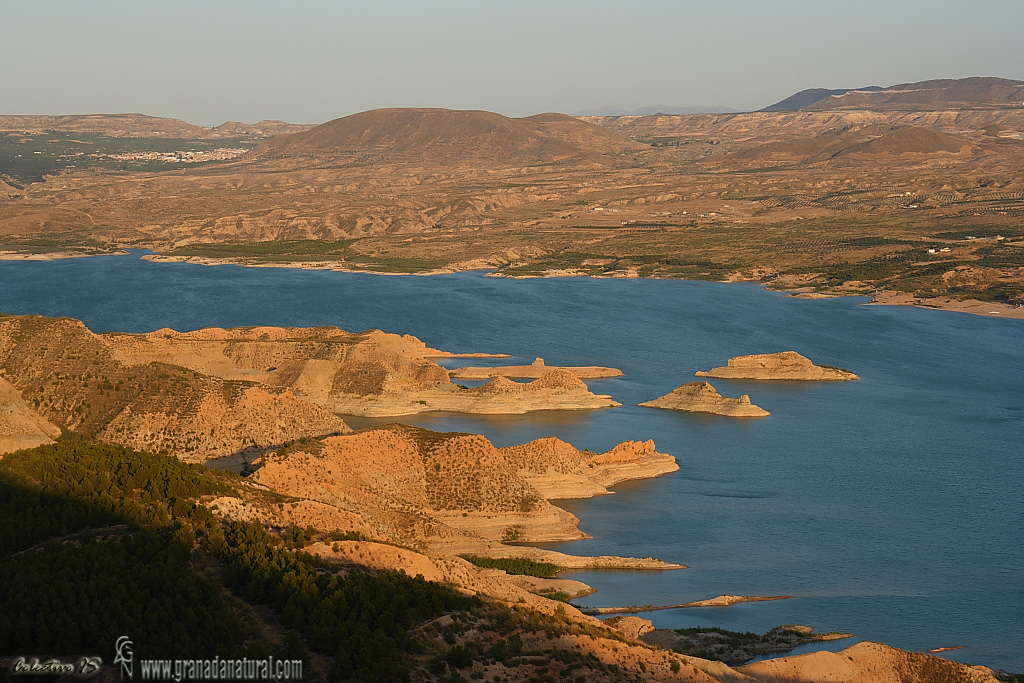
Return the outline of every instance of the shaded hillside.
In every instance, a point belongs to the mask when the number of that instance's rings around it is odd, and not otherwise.
[[[869,87],[853,89],[835,89],[813,88],[803,90],[760,110],[762,112],[774,112],[797,111],[826,98],[846,94],[852,90],[865,91],[882,90],[878,85]]]
[[[348,431],[344,421],[323,409],[300,399],[290,391],[239,380],[225,380],[161,361],[127,366],[121,359],[121,354],[101,336],[93,334],[79,320],[45,318],[38,316],[10,316],[0,318],[0,372],[42,419],[66,430],[89,434],[106,441],[154,451],[166,451],[189,461],[202,461],[248,451],[255,452],[301,437]],[[21,410],[22,422],[30,420]]]
[[[847,110],[852,109],[883,110],[897,109],[914,110],[936,110],[970,108],[999,108],[1024,106],[1024,81],[986,77],[973,77],[961,79],[942,79],[893,85],[879,90],[855,90],[823,97],[800,108],[806,111]]]
[[[520,119],[511,119],[491,112],[409,108],[405,109],[379,109],[360,113],[331,121],[301,133],[279,136],[254,150],[252,156],[259,159],[334,158],[373,158],[380,160],[437,164],[455,167],[471,164],[502,168],[540,165],[562,162],[590,163],[630,152],[641,151],[644,147],[616,133],[565,115],[546,114]]]

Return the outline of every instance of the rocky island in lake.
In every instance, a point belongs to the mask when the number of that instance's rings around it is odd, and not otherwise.
[[[709,413],[737,417],[761,417],[769,415],[769,412],[751,403],[749,395],[743,395],[738,398],[722,397],[709,382],[700,381],[685,384],[665,395],[656,399],[638,404],[640,406],[684,411]]]
[[[809,359],[794,351],[788,351],[779,353],[747,355],[729,358],[727,366],[696,372],[695,376],[735,379],[775,380],[846,381],[860,379],[857,375],[844,369],[826,365],[816,366]]]

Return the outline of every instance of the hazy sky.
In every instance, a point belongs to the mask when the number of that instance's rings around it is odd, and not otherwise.
[[[517,117],[547,111],[567,112],[606,105],[632,109],[648,105],[715,105],[757,110],[803,88],[884,85],[934,78],[985,75],[1024,79],[1024,0],[925,1],[821,0],[639,0],[608,2],[601,0],[412,1],[363,0],[359,2],[224,0],[184,1],[0,0],[0,114],[140,112],[212,126],[231,119],[252,122],[265,118],[313,123],[376,107],[423,106],[490,110]]]

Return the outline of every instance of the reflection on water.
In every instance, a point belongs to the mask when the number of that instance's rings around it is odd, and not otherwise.
[[[908,308],[861,306],[858,299],[798,300],[762,291],[754,285],[667,281],[566,279],[512,280],[463,274],[430,278],[151,263],[129,256],[42,262],[0,262],[0,312],[77,316],[94,330],[150,331],[162,327],[189,330],[212,325],[336,325],[349,330],[376,328],[415,335],[432,347],[458,352],[509,353],[513,359],[446,359],[445,366],[529,363],[539,355],[550,365],[597,365],[620,368],[626,375],[589,384],[623,404],[622,408],[496,416],[431,413],[399,418],[346,418],[354,428],[399,421],[443,431],[479,432],[501,447],[553,435],[581,448],[603,451],[626,439],[648,440],[679,459],[680,471],[652,480],[620,484],[613,495],[559,503],[579,517],[590,540],[555,545],[564,552],[659,557],[691,568],[665,572],[579,572],[571,575],[599,589],[582,601],[589,605],[674,604],[726,594],[797,596],[791,600],[650,613],[659,627],[710,626],[763,632],[777,625],[798,623],[916,650],[952,645],[969,646],[946,656],[1013,670],[1024,670],[1024,587],[1019,568],[1024,565],[1024,323]],[[863,379],[839,383],[764,383],[712,380],[723,396],[747,395],[772,415],[753,421],[636,407],[738,354],[795,350],[822,364],[848,367]]]

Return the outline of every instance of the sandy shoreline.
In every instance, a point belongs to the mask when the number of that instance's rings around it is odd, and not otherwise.
[[[337,272],[395,276],[427,276],[460,273],[475,269],[462,269],[450,267],[414,272],[397,272],[355,268],[340,266],[337,262],[312,260],[306,261],[284,262],[265,262],[253,263],[241,258],[222,258],[195,256],[169,256],[156,253],[143,255],[140,259],[160,263],[187,263],[210,266],[231,265],[254,268],[292,268],[304,270],[327,270]]]
[[[71,251],[67,251],[36,253],[30,253],[5,250],[0,252],[0,261],[50,261],[71,258],[81,258],[97,256],[118,255],[127,255],[129,252],[121,250],[111,252],[91,253],[86,253]]]
[[[869,305],[911,306],[921,308],[967,313],[975,315],[1016,319],[1024,319],[1024,307],[1016,307],[1008,304],[995,302],[985,302],[977,300],[959,300],[942,297],[926,299],[919,299],[910,294],[899,292],[884,291],[875,294]]]

